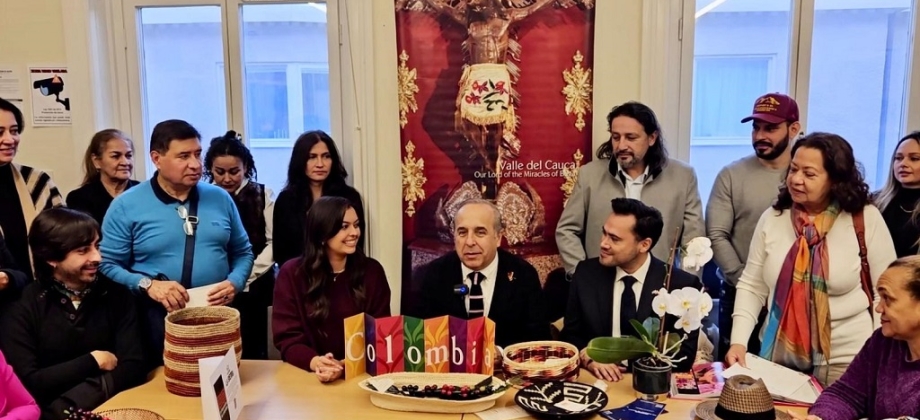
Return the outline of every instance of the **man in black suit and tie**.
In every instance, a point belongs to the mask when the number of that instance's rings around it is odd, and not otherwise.
[[[544,314],[544,304],[541,285],[536,270],[525,260],[499,248],[502,236],[502,224],[499,209],[491,202],[477,199],[464,202],[456,213],[453,224],[455,252],[440,257],[429,264],[423,278],[421,296],[422,303],[415,317],[428,318],[446,315],[467,319],[485,316],[496,323],[496,345],[503,346],[521,342],[550,339],[549,323]]]
[[[578,264],[571,283],[568,303],[561,338],[583,350],[594,337],[607,336],[637,336],[628,320],[634,319],[641,322],[654,315],[652,309],[653,291],[663,288],[666,272],[666,263],[649,254],[661,236],[663,225],[661,212],[635,199],[617,198],[612,200],[612,212],[604,222],[599,257],[586,260]],[[622,377],[622,368],[618,365],[597,363],[587,357],[582,351],[582,365],[597,377],[610,381],[619,381]],[[689,370],[696,355],[699,330],[697,329],[682,343],[677,358],[686,357],[674,367],[679,371]],[[669,291],[687,287],[702,288],[702,282],[695,276],[676,268],[672,272]],[[667,314],[664,329],[683,335],[684,331],[675,329],[677,318]]]

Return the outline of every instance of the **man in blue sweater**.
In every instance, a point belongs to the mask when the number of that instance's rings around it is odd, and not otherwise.
[[[101,249],[103,257],[99,270],[106,276],[142,295],[142,305],[146,310],[151,342],[151,355],[156,363],[162,360],[165,314],[184,307],[189,300],[188,288],[212,286],[208,293],[208,305],[228,305],[243,288],[251,270],[254,258],[248,238],[235,205],[228,193],[216,186],[199,182],[202,172],[200,133],[184,120],[168,120],[157,124],[151,135],[150,156],[157,170],[153,178],[125,192],[114,200],[104,219]]]

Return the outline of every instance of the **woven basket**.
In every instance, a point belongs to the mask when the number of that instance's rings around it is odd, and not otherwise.
[[[235,346],[236,358],[239,366],[242,352],[242,344],[240,332],[240,314],[236,309],[220,306],[210,306],[182,309],[171,313],[166,316],[164,362],[166,387],[168,391],[179,396],[200,396],[198,359],[225,355],[231,346]]]
[[[522,380],[521,384],[514,383],[515,388],[525,387],[532,383],[564,380],[573,381],[577,379],[579,372],[579,352],[576,347],[568,343],[557,341],[534,341],[510,345],[504,349],[503,358],[503,370],[507,378],[520,375]]]
[[[372,403],[378,407],[394,411],[440,413],[474,413],[491,408],[507,390],[498,391],[488,396],[472,400],[445,400],[437,398],[422,398],[378,392],[368,387],[368,381],[364,380],[359,383],[359,387],[368,392]],[[400,387],[404,385],[417,385],[421,387],[428,385],[440,385],[473,386],[485,379],[485,375],[479,374],[457,373],[439,373],[401,372],[376,376],[377,379],[386,378],[392,380],[395,386]],[[497,388],[504,385],[504,381],[492,376],[492,385]]]
[[[96,413],[108,420],[166,420],[158,414],[151,411],[140,409],[115,409],[113,410],[109,410]]]

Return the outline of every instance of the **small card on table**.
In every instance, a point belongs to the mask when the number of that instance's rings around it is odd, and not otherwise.
[[[232,346],[224,356],[199,359],[199,374],[203,420],[237,420],[242,409],[241,381],[235,355],[235,348]]]

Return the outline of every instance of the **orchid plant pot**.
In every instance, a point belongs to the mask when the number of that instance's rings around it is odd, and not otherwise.
[[[643,357],[632,362],[633,380],[633,388],[636,392],[637,398],[652,401],[659,401],[666,398],[670,390],[672,367],[652,357]]]

